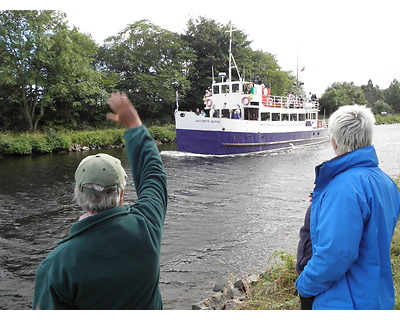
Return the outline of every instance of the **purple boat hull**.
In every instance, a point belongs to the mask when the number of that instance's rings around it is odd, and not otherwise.
[[[310,144],[326,141],[327,133],[327,129],[322,129],[306,131],[271,133],[251,133],[216,131],[203,131],[183,129],[176,129],[176,141],[178,151],[200,154],[219,155],[229,155],[259,152],[276,149],[287,148],[292,146]]]

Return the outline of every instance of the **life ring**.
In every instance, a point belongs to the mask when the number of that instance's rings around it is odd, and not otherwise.
[[[210,98],[206,100],[206,105],[207,107],[211,107],[212,105],[212,98],[211,100]]]
[[[250,101],[249,97],[245,96],[246,97],[243,97],[241,101],[243,105],[247,106],[248,104],[249,106]]]

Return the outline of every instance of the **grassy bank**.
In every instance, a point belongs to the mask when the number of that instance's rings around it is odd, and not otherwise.
[[[296,264],[296,260],[294,256],[283,252],[277,252],[271,257],[270,268],[260,275],[259,280],[253,283],[250,288],[250,292],[247,297],[246,301],[240,306],[240,309],[249,310],[300,310],[299,297],[294,295],[294,288],[297,275],[295,268]],[[393,276],[396,296],[395,305],[395,310],[400,310],[400,226],[397,226],[392,240],[391,251],[391,257],[393,272]],[[394,179],[400,189],[400,174]]]
[[[389,124],[400,123],[400,115],[376,115],[375,118],[377,124]]]
[[[0,133],[0,155],[27,155],[35,153],[48,153],[64,151],[70,151],[77,148],[77,146],[89,148],[104,148],[115,145],[124,145],[124,140],[123,135],[126,129],[121,128],[111,129],[89,131],[62,131],[48,130],[45,132],[23,133],[16,134],[8,133]],[[167,125],[165,126],[153,126],[148,128],[154,139],[161,143],[170,143],[175,141],[176,134],[174,125]]]

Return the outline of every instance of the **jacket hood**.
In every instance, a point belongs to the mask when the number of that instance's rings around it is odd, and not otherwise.
[[[379,162],[374,146],[370,145],[363,148],[359,149],[353,151],[337,157],[323,163],[315,168],[316,177],[315,180],[315,185],[324,185],[334,177],[344,171],[350,168],[359,167],[374,167],[378,166]]]

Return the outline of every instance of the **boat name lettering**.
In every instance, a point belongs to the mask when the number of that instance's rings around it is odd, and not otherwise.
[[[204,119],[197,119],[199,120],[195,120],[195,122],[204,123],[220,123],[220,120],[216,120]]]

